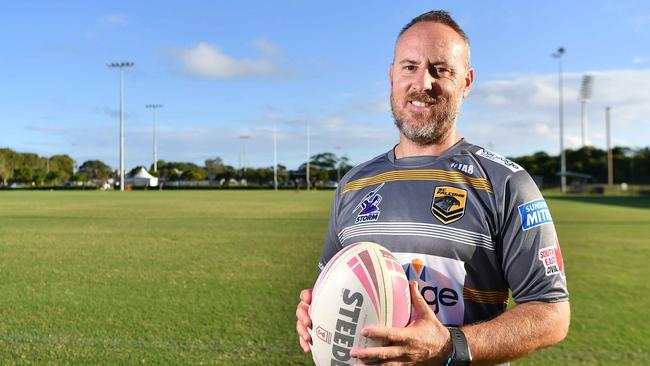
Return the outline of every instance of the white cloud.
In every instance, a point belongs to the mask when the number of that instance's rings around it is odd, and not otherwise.
[[[641,14],[636,16],[627,18],[626,21],[634,27],[635,31],[642,31],[647,29],[647,28],[650,24],[650,14]]]
[[[459,130],[472,142],[484,145],[492,144],[497,151],[510,156],[521,155],[543,150],[555,155],[559,149],[558,74],[544,75],[526,75],[507,80],[497,80],[477,84],[465,104],[459,121]],[[604,132],[605,107],[612,106],[613,140],[615,144],[631,146],[647,146],[649,134],[645,133],[650,117],[650,69],[635,70],[586,71],[594,77],[593,97],[587,105],[588,125],[588,139],[593,145],[603,148],[605,144]],[[584,73],[566,73],[564,77],[564,115],[565,147],[576,148],[581,147],[581,110],[578,98],[581,80]]]
[[[128,23],[128,19],[126,15],[117,13],[113,13],[115,14],[111,14],[105,15],[100,18],[100,22],[102,25],[112,27],[125,25]]]
[[[650,57],[634,57],[632,60],[633,63],[635,64],[639,64],[646,63],[650,62]]]
[[[269,42],[265,40],[257,40],[255,44],[262,56],[253,59],[247,58],[237,58],[227,55],[216,46],[203,42],[198,43],[195,47],[171,50],[171,52],[176,61],[180,63],[183,70],[186,74],[197,77],[215,79],[245,79],[283,77],[287,75],[276,64],[272,56],[277,54],[281,51]]]
[[[265,39],[261,38],[254,41],[254,45],[259,49],[263,56],[274,56],[282,53],[281,49],[274,45],[272,43]]]

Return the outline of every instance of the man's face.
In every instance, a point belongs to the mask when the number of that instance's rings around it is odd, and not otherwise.
[[[456,117],[459,111],[462,99],[468,94],[473,80],[473,70],[468,68],[468,50],[465,42],[452,28],[439,23],[423,22],[414,25],[401,36],[396,46],[394,61],[390,68],[391,92],[391,106],[396,125],[405,137],[421,145],[439,144],[454,130]]]

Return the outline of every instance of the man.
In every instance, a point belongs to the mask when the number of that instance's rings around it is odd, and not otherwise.
[[[351,170],[343,179],[334,198],[327,237],[319,265],[321,269],[338,250],[355,242],[370,241],[384,245],[400,260],[410,281],[413,306],[412,320],[406,328],[365,328],[362,334],[385,341],[389,346],[352,350],[352,357],[378,364],[474,365],[490,365],[507,362],[563,340],[568,330],[570,314],[562,258],[551,216],[545,202],[529,175],[518,165],[498,155],[467,142],[456,132],[456,120],[462,100],[469,94],[474,77],[470,62],[469,42],[464,32],[445,11],[431,11],[414,19],[399,33],[389,74],[391,85],[391,107],[401,138],[395,148]],[[301,292],[297,311],[297,330],[301,347],[308,353],[310,340],[307,329],[311,324],[307,311],[311,298],[311,288]],[[517,306],[506,311],[510,289]],[[366,207],[361,211],[355,209],[365,203]]]

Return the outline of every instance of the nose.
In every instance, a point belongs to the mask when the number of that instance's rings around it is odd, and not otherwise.
[[[435,82],[435,79],[431,72],[432,71],[427,68],[422,68],[422,72],[418,75],[417,86],[419,90],[432,90]]]

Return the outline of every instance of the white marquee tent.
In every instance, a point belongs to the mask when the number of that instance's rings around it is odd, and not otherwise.
[[[125,186],[130,184],[134,186],[138,186],[140,187],[145,186],[154,187],[158,186],[158,178],[153,176],[146,171],[145,168],[142,168],[133,176],[125,179]]]

